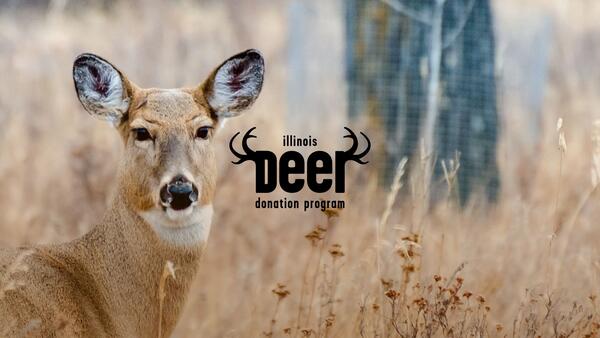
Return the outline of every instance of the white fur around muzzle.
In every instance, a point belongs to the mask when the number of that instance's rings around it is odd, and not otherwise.
[[[140,215],[153,229],[161,239],[172,244],[180,246],[194,245],[204,243],[207,241],[210,230],[213,212],[213,208],[212,204],[191,206],[183,210],[178,211],[168,208],[165,210],[157,209],[141,212]]]

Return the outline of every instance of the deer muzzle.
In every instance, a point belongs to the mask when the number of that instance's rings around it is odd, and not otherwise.
[[[160,196],[161,204],[166,208],[171,208],[175,210],[185,210],[198,200],[198,190],[196,186],[183,175],[177,175],[167,184],[162,187],[160,191]]]

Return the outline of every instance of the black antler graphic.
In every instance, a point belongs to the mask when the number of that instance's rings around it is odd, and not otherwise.
[[[358,147],[359,142],[357,137],[354,132],[350,128],[344,127],[349,133],[343,137],[346,138],[350,138],[353,142],[350,148],[344,152],[347,160],[351,160],[361,164],[365,164],[369,162],[361,160],[370,150],[371,144],[369,138],[362,132],[359,133],[364,137],[367,142],[367,147],[362,153],[356,154]]]
[[[242,140],[242,148],[246,154],[241,154],[234,149],[233,144],[234,139],[241,133],[237,132],[231,139],[229,143],[229,147],[232,153],[237,157],[238,157],[238,161],[232,161],[233,164],[240,164],[248,160],[254,161],[255,151],[248,146],[247,141],[250,138],[255,138],[257,137],[251,134],[256,127],[253,127],[246,132]]]

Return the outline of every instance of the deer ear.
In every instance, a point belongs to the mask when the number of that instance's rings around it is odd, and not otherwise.
[[[98,56],[87,53],[79,55],[75,60],[73,67],[73,76],[75,87],[79,100],[85,109],[92,115],[101,119],[110,121],[117,126],[123,120],[127,113],[129,107],[131,86],[126,78],[115,67],[105,60]]]
[[[257,50],[251,49],[231,57],[214,70],[205,82],[201,85],[200,89],[206,101],[218,117],[230,117],[239,115],[242,111],[250,107],[254,102],[258,96],[261,90],[263,82],[265,65],[262,55]]]

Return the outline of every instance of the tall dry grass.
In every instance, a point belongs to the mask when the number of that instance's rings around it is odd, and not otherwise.
[[[597,113],[600,51],[598,40],[600,5],[590,1],[496,1],[500,39],[510,28],[511,18],[525,6],[546,12],[554,24],[550,70],[541,111],[540,133],[532,143],[522,143],[529,131],[521,123],[534,113],[513,102],[507,91],[501,100],[503,126],[498,158],[504,187],[498,203],[484,206],[476,200],[461,210],[450,198],[429,208],[421,179],[399,175],[393,187],[380,187],[374,174],[362,169],[348,173],[347,209],[340,211],[255,210],[253,172],[230,164],[230,155],[224,144],[237,129],[257,125],[263,145],[280,150],[280,135],[285,132],[287,61],[287,2],[269,3],[257,0],[241,4],[231,2],[177,3],[150,2],[120,3],[108,9],[30,11],[9,9],[0,13],[0,212],[0,246],[69,240],[87,231],[103,211],[112,191],[121,144],[111,128],[87,116],[77,103],[70,76],[71,62],[77,53],[91,50],[113,61],[141,86],[171,87],[199,83],[212,67],[229,55],[251,46],[263,50],[269,66],[263,93],[252,112],[229,123],[219,134],[220,177],[213,228],[206,254],[175,337],[256,337],[260,336],[399,337],[576,337],[597,336],[600,322],[597,305],[600,265],[599,239],[600,201],[596,187],[600,175]],[[447,162],[447,189],[454,189],[456,163]],[[326,112],[343,121],[343,104]],[[411,159],[406,166],[423,167],[418,159]],[[559,131],[555,126],[559,117],[564,121]],[[510,45],[498,53],[511,53]],[[323,69],[324,82],[329,70]]]

